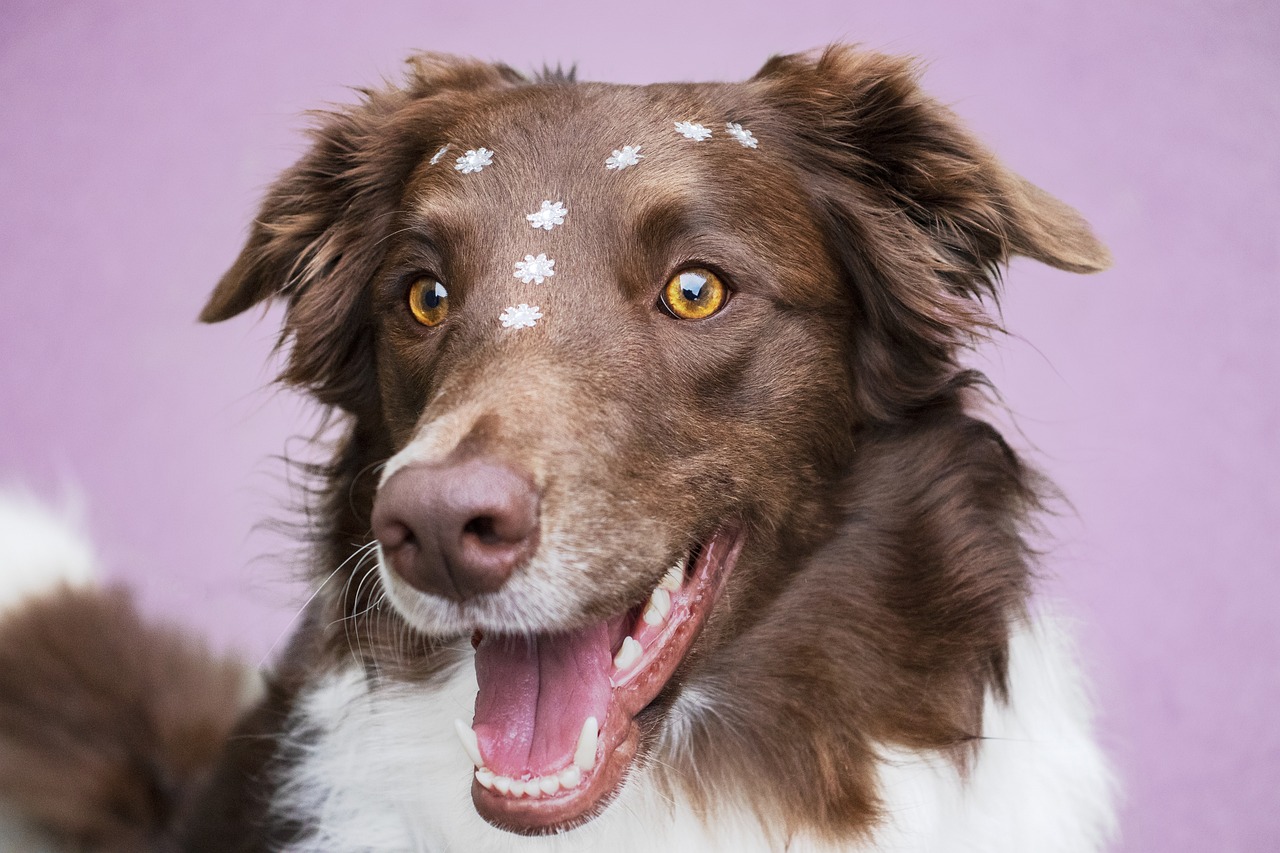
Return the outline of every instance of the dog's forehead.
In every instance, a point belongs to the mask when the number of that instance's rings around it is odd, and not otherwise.
[[[446,246],[455,283],[470,283],[471,303],[489,313],[520,302],[545,308],[588,289],[637,294],[682,265],[708,261],[730,272],[772,258],[780,268],[787,254],[803,256],[815,268],[823,251],[819,234],[803,213],[808,207],[785,142],[750,89],[731,84],[664,84],[644,87],[601,84],[543,84],[475,97],[464,118],[443,131],[413,177],[407,210]],[[792,297],[803,298],[804,286],[788,285]]]
[[[728,132],[727,125],[754,111],[745,97],[732,97],[732,86],[681,84],[634,86],[604,84],[543,84],[492,94],[480,100],[449,132],[460,149],[504,147],[509,175],[535,178],[548,172],[589,178],[597,169],[622,173],[639,165],[628,158],[609,165],[613,152],[629,147],[642,149],[639,159],[651,161],[659,149],[670,154],[676,142],[729,142],[741,150],[742,143]],[[694,125],[703,128],[700,132],[690,131]]]
[[[770,152],[750,121],[761,112],[731,86],[672,84],[642,87],[599,84],[542,84],[499,93],[477,94],[465,117],[442,134],[442,143],[417,171],[411,205],[424,215],[493,238],[500,234],[573,227],[579,233],[632,227],[657,207],[705,205],[709,197],[726,208],[764,203],[766,193],[785,192],[786,176],[779,174],[779,149]]]

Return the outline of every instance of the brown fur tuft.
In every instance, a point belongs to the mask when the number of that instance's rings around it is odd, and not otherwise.
[[[0,629],[0,799],[75,849],[102,851],[175,850],[172,828],[191,805],[192,797],[210,775],[236,719],[256,693],[255,676],[237,661],[217,657],[177,630],[144,624],[125,592],[63,589],[5,614]]]

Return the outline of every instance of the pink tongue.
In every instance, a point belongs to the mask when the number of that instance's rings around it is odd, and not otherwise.
[[[610,623],[603,622],[572,633],[538,635],[532,638],[485,636],[476,649],[475,664],[479,687],[473,725],[486,766],[498,774],[519,778],[525,772],[541,775],[562,769],[571,762],[585,719],[592,716],[603,726],[611,694],[612,634],[617,632]]]

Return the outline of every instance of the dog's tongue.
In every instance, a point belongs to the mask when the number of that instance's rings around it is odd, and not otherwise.
[[[592,716],[603,726],[611,694],[612,634],[610,623],[602,622],[576,632],[519,637],[484,636],[476,649],[475,664],[479,687],[473,725],[486,766],[498,774],[519,778],[525,771],[538,776],[565,768],[572,760],[585,719]]]

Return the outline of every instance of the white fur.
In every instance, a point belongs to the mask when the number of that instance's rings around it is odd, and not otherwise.
[[[1043,612],[1016,630],[1010,642],[1010,702],[1006,705],[988,695],[984,712],[984,739],[969,779],[962,783],[951,766],[934,758],[902,750],[887,750],[880,781],[891,817],[879,834],[876,850],[897,853],[960,851],[967,853],[1075,853],[1105,849],[1117,830],[1113,804],[1117,788],[1107,762],[1093,735],[1091,702],[1075,659],[1072,641],[1061,619]]]
[[[300,818],[315,830],[288,853],[366,853],[461,851],[468,853],[574,853],[592,851],[631,851],[763,853],[781,847],[747,813],[728,802],[711,825],[704,825],[683,803],[665,802],[643,768],[634,774],[618,798],[602,816],[578,829],[558,836],[526,838],[496,830],[479,818],[470,801],[471,766],[452,730],[453,719],[470,717],[477,688],[469,649],[463,649],[460,663],[434,688],[387,684],[371,689],[361,671],[351,670],[323,678],[301,701],[293,721],[294,744],[301,759],[274,804],[278,812]],[[1083,853],[1102,849],[1114,831],[1112,776],[1092,734],[1090,705],[1065,631],[1056,619],[1044,613],[1016,629],[1011,641],[1011,698],[1007,706],[989,698],[980,755],[967,781],[939,756],[887,748],[879,779],[888,817],[871,839],[832,845],[795,837],[784,849],[797,853],[840,851],[911,853]],[[699,697],[692,694],[678,713],[707,713]],[[678,741],[682,721],[672,720],[670,734]]]
[[[52,589],[60,583],[83,585],[93,581],[96,574],[96,562],[87,539],[82,532],[77,513],[73,508],[57,513],[29,495],[14,489],[0,489],[0,611]]]

